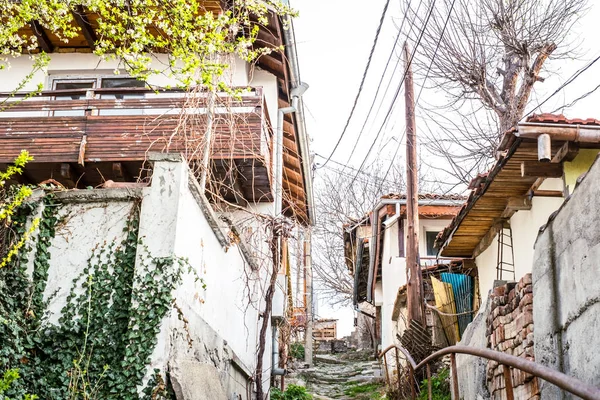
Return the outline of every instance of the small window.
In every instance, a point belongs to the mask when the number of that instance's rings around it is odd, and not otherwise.
[[[70,81],[64,80],[54,80],[54,90],[65,90],[88,89],[94,89],[96,82],[95,80],[74,80]],[[56,96],[55,99],[58,100],[77,100],[86,98],[85,92],[64,96]]]
[[[437,251],[434,246],[436,238],[438,234],[438,232],[432,231],[427,231],[426,234],[426,246],[427,256],[435,256],[437,255]]]
[[[146,88],[146,82],[133,78],[103,78],[101,82],[101,88],[127,89],[128,88]],[[142,98],[144,97],[143,93],[118,93],[114,94],[104,94],[100,97],[108,99],[117,99],[121,100],[123,99]]]

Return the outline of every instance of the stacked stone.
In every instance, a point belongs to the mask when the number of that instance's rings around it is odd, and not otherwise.
[[[527,274],[517,283],[512,282],[495,288],[491,296],[491,310],[487,320],[487,346],[492,349],[528,359],[534,362],[533,313],[533,303],[532,280],[531,274]],[[518,399],[539,399],[538,381],[532,375],[511,367],[511,374],[514,397]],[[506,399],[506,387],[504,375],[504,366],[490,360],[487,366],[487,376],[488,386],[493,399]]]

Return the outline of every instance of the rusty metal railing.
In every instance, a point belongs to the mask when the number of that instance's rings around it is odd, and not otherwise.
[[[489,349],[458,345],[447,347],[431,354],[417,365],[407,350],[399,346],[393,345],[380,352],[379,359],[383,357],[387,381],[389,386],[389,377],[385,354],[395,347],[398,375],[398,383],[401,384],[398,357],[398,351],[403,353],[408,363],[412,398],[416,400],[416,392],[414,382],[414,373],[425,366],[427,375],[428,389],[428,399],[432,400],[432,391],[430,362],[435,360],[445,355],[450,355],[451,361],[452,390],[454,399],[460,399],[456,361],[456,354],[470,355],[495,361],[504,366],[504,374],[507,400],[514,400],[512,380],[510,368],[515,368],[542,379],[568,392],[586,400],[595,400],[600,399],[600,389],[558,371],[520,357]]]

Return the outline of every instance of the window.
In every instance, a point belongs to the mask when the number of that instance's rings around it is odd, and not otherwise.
[[[52,80],[52,89],[54,90],[97,89],[95,88],[112,89],[145,88],[147,83],[130,77],[105,77],[60,78],[58,77]],[[128,99],[137,99],[145,97],[144,93],[127,93],[127,89],[121,92],[101,94],[98,98],[105,99],[115,99],[119,100]],[[108,110],[102,110],[102,115],[133,115],[142,114],[143,110],[130,109]],[[86,98],[86,93],[82,90],[81,93],[75,93],[67,95],[58,95],[53,98],[56,100],[81,100]],[[54,111],[54,116],[82,116],[86,114],[83,109],[77,110],[66,110]]]
[[[437,250],[434,246],[436,238],[438,234],[438,232],[434,231],[426,231],[426,248],[427,256],[436,256],[437,254]]]

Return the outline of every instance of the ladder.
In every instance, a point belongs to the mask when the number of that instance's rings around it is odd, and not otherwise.
[[[515,279],[515,275],[514,256],[512,230],[508,221],[504,221],[498,235],[497,268],[497,280],[508,280],[509,276],[513,282]]]

